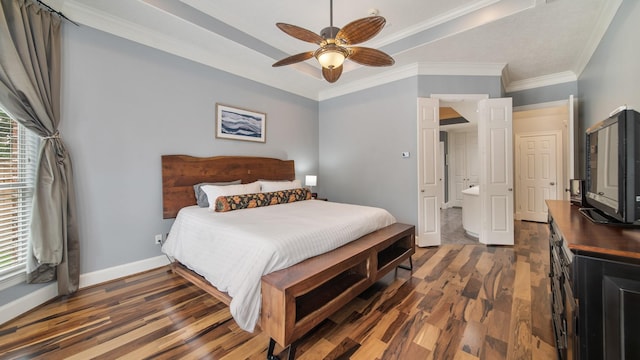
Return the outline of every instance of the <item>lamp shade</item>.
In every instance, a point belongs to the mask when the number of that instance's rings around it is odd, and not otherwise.
[[[306,175],[305,178],[305,185],[308,186],[316,186],[317,184],[317,176],[315,175]]]

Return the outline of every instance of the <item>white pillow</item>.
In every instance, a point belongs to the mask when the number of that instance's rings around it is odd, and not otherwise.
[[[240,195],[244,194],[259,193],[260,191],[260,183],[256,181],[252,183],[247,184],[229,185],[220,186],[216,185],[202,185],[202,190],[206,193],[209,204],[209,208],[215,209],[215,205],[216,199],[220,196]]]
[[[271,181],[259,180],[261,188],[261,192],[271,192],[285,190],[300,188],[302,187],[300,180],[286,181]]]

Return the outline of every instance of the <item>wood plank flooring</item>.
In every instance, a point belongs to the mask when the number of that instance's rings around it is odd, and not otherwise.
[[[452,244],[434,248],[418,248],[413,258],[414,273],[400,269],[378,282],[303,338],[298,346],[297,359],[455,359],[556,359],[550,313],[548,241],[547,225],[516,221],[516,245],[512,247]],[[166,267],[83,290],[72,296],[54,301],[0,326],[0,359],[265,359],[269,339],[259,332],[252,334],[240,330],[231,317],[226,306],[172,273]],[[277,346],[276,352],[287,353]]]

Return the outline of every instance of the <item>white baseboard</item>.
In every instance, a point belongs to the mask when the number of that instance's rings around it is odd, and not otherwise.
[[[117,266],[80,275],[79,288],[83,288],[94,285],[153,269],[169,264],[167,257],[163,255],[130,263]],[[54,298],[58,295],[57,283],[54,282],[46,286],[0,307],[0,325]]]
[[[164,266],[169,264],[169,259],[163,255],[117,266],[80,275],[80,280],[79,287],[82,288],[98,284],[142,272]]]
[[[57,296],[58,292],[57,283],[54,282],[31,293],[4,305],[0,307],[0,325],[36,307]]]

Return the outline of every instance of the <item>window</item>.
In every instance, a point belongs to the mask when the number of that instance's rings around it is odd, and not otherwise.
[[[35,174],[39,137],[12,119],[0,107],[0,290],[26,280],[27,241],[29,236],[30,221],[35,178]]]

